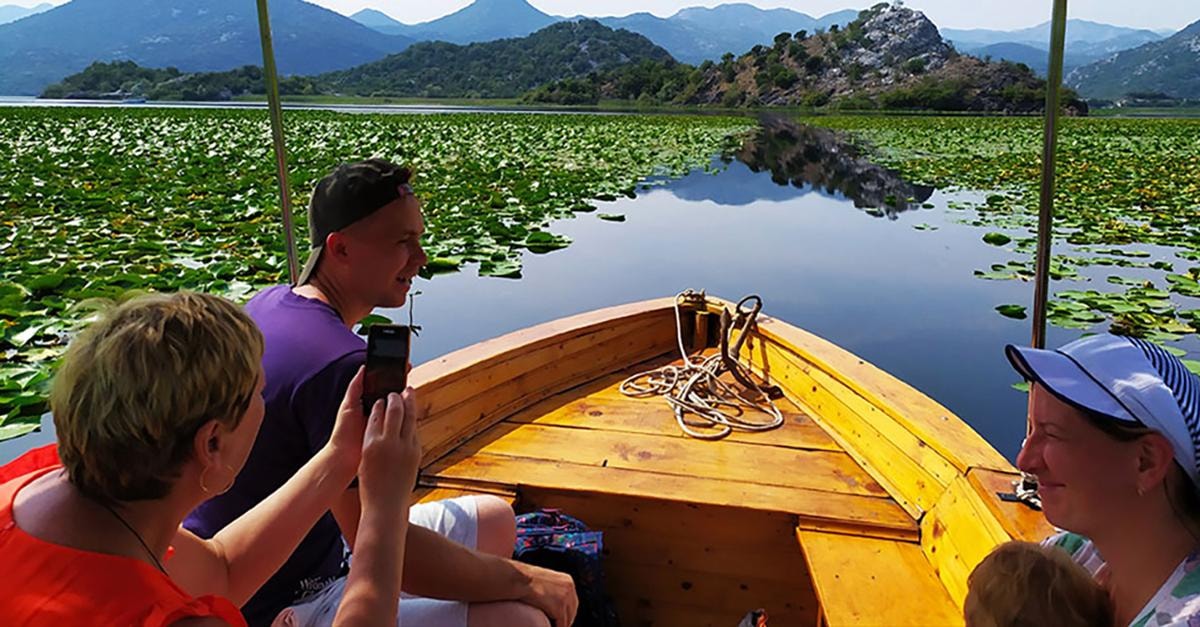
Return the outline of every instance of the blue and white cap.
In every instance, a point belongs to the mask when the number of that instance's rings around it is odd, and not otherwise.
[[[1014,367],[1026,380],[1040,384],[1060,399],[1079,408],[1117,420],[1141,425],[1161,433],[1172,443],[1175,459],[1196,485],[1200,486],[1200,377],[1188,370],[1182,361],[1157,345],[1140,339],[1105,334],[1082,338],[1053,351],[1007,345],[1006,355]]]

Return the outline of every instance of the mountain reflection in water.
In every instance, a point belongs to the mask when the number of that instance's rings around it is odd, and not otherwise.
[[[767,117],[762,120],[760,126],[734,155],[755,172],[770,172],[772,181],[781,186],[793,186],[801,190],[814,189],[843,196],[871,215],[896,219],[899,213],[920,207],[935,192],[933,187],[909,184],[894,171],[875,164],[859,155],[857,148],[836,132],[800,124],[779,117]]]

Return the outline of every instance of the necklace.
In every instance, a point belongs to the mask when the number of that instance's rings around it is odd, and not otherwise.
[[[165,569],[153,551],[151,550],[142,537],[131,524],[126,521],[113,507],[102,501],[96,501],[116,518],[138,541],[147,554],[150,556],[158,570],[166,574]]]

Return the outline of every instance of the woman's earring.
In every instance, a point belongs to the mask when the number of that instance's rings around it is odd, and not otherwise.
[[[226,465],[225,468],[232,475],[227,485],[223,488],[215,493],[210,490],[207,485],[205,479],[206,476],[211,467],[206,467],[202,472],[200,478],[200,487],[204,493],[213,496],[219,496],[229,491],[236,481],[236,475],[233,474],[232,466]]]

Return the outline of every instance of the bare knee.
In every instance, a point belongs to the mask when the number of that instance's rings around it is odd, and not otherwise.
[[[540,610],[529,605],[514,601],[474,604],[469,605],[468,627],[552,627],[549,618]]]
[[[489,495],[479,495],[475,497],[477,516],[477,527],[476,550],[503,557],[512,556],[516,533],[515,515],[511,506],[503,499]]]

